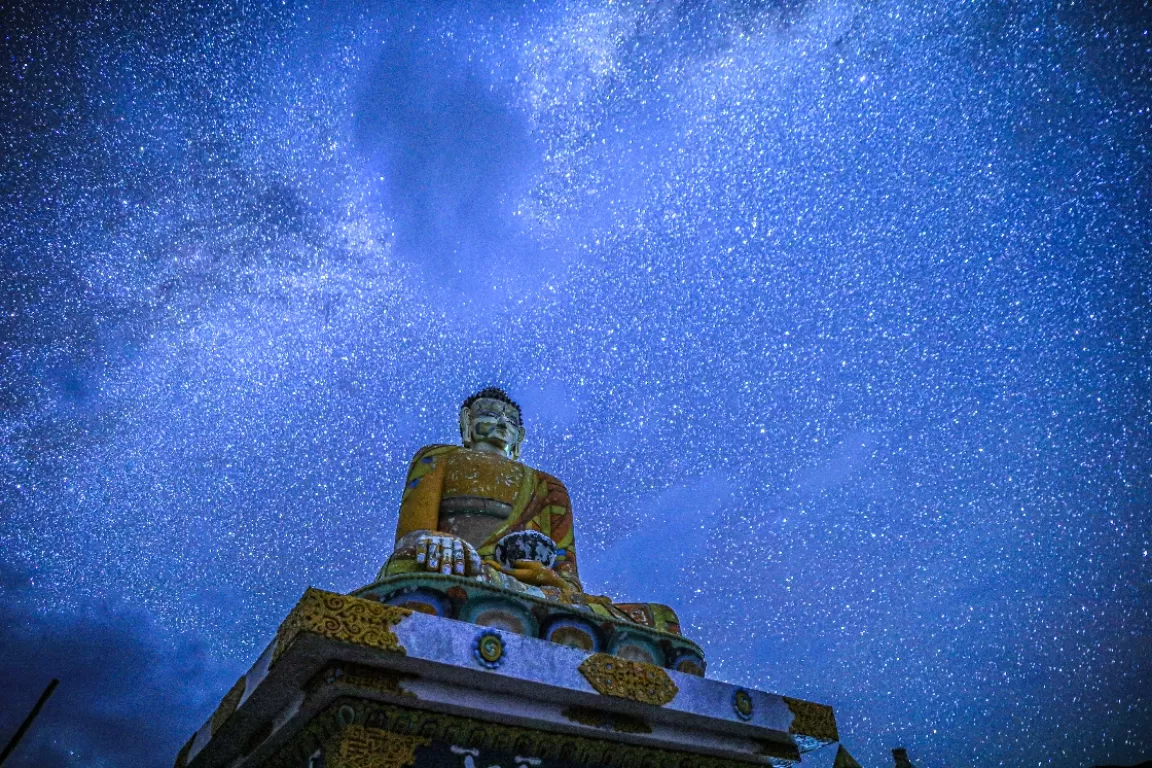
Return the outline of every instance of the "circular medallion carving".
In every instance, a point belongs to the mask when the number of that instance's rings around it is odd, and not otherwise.
[[[747,721],[752,718],[754,709],[752,698],[748,691],[742,689],[738,689],[733,693],[732,704],[733,708],[737,716],[743,721]]]
[[[474,654],[477,660],[485,667],[491,669],[497,668],[504,660],[506,649],[502,638],[498,632],[488,629],[478,633],[474,641]]]

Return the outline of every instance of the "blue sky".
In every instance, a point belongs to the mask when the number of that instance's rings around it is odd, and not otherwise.
[[[0,293],[1,732],[9,733],[52,675],[62,685],[13,765],[150,765],[168,760],[255,656],[307,585],[346,592],[370,581],[389,552],[406,461],[424,443],[454,441],[457,404],[481,386],[501,385],[526,407],[525,461],[563,478],[573,495],[583,578],[589,591],[674,604],[719,678],[834,705],[846,745],[866,765],[887,765],[891,746],[906,745],[917,765],[1082,765],[1148,758],[1149,606],[1149,113],[1139,100],[1149,74],[1149,12],[1142,4],[829,2],[740,3],[220,3],[194,11],[152,3],[6,9]]]

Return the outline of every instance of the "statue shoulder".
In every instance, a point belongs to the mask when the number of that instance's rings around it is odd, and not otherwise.
[[[558,478],[553,475],[542,470],[529,467],[534,472],[538,480],[546,485],[552,492],[560,491],[567,495],[567,489],[563,482]]]
[[[421,464],[431,464],[435,462],[436,458],[449,455],[462,449],[456,445],[434,444],[421,447],[414,455],[410,463],[410,469],[415,468]]]

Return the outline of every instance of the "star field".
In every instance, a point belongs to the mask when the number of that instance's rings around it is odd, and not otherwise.
[[[1145,3],[923,3],[779,0],[775,2],[345,3],[80,4],[57,10],[3,6],[0,333],[0,628],[2,733],[10,732],[52,674],[75,720],[48,711],[14,765],[149,765],[169,760],[264,645],[307,585],[344,592],[370,582],[389,553],[406,463],[421,444],[455,441],[457,405],[481,386],[502,385],[526,408],[525,462],[563,478],[572,494],[583,581],[590,592],[670,603],[709,655],[709,676],[834,705],[844,745],[866,766],[885,766],[901,744],[919,766],[1075,766],[1149,759],[1152,610],[1150,271],[1152,9]],[[55,673],[99,638],[111,655],[104,678]],[[144,721],[151,736],[130,747],[113,738]]]

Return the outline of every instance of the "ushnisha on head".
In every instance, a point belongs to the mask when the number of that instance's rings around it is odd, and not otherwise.
[[[520,408],[503,389],[488,386],[465,400],[460,410],[459,419],[462,441],[465,448],[502,455],[515,460],[519,460],[520,450],[525,435]]]

